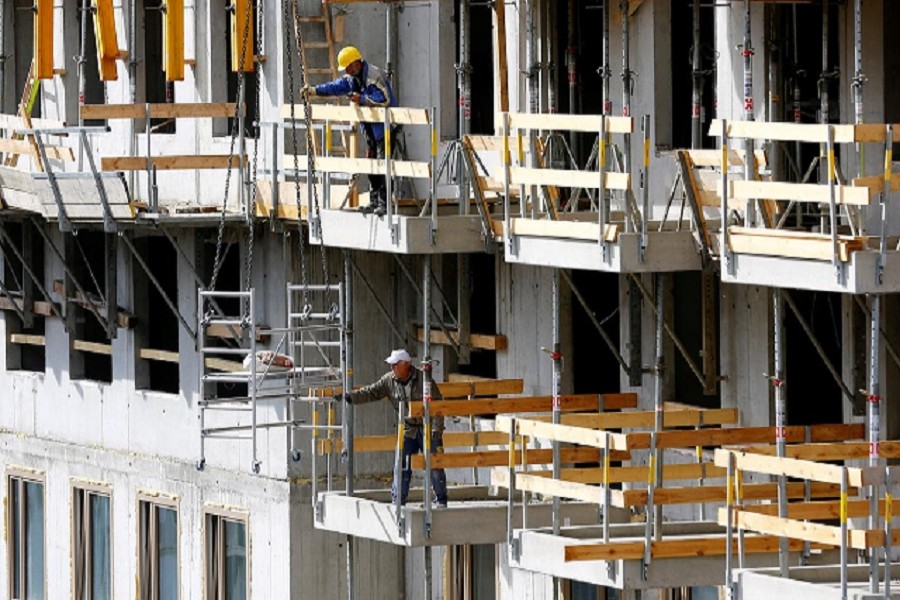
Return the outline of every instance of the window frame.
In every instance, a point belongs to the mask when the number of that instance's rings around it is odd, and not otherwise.
[[[72,561],[71,578],[71,597],[75,600],[80,600],[76,593],[76,571],[78,563],[76,559],[78,551],[76,522],[79,516],[76,512],[75,505],[75,498],[78,493],[83,493],[85,498],[82,504],[82,513],[79,518],[84,519],[85,526],[84,533],[85,544],[84,551],[84,585],[89,597],[92,597],[92,580],[90,576],[93,551],[91,534],[93,527],[90,502],[90,496],[105,496],[109,502],[109,532],[108,537],[109,569],[109,587],[111,595],[115,599],[114,578],[115,569],[113,548],[114,528],[113,493],[112,487],[109,483],[76,478],[72,478],[70,487],[71,543],[71,557]]]
[[[224,522],[229,521],[243,525],[245,532],[245,545],[246,567],[245,580],[246,584],[245,598],[250,598],[251,566],[249,510],[235,508],[213,503],[204,503],[202,510],[203,525],[202,529],[203,537],[203,561],[202,582],[203,598],[207,599],[226,598],[223,579],[225,571],[223,567],[225,555],[224,550]],[[215,549],[218,566],[218,580],[213,588],[213,583],[208,580],[209,567],[214,549],[210,548],[208,530],[214,519],[219,534],[217,538],[219,543]]]
[[[43,539],[42,539],[44,563],[42,568],[44,584],[44,597],[46,598],[48,575],[46,565],[47,535],[46,517],[47,513],[47,499],[46,474],[42,471],[25,467],[12,466],[6,469],[6,501],[9,508],[6,512],[6,527],[7,565],[8,583],[7,588],[8,598],[15,600],[13,571],[18,571],[20,580],[24,589],[26,582],[26,563],[24,559],[27,555],[28,551],[25,533],[27,514],[27,510],[22,510],[27,504],[23,504],[25,483],[37,484],[41,486],[42,499],[44,510]],[[14,518],[18,521],[19,542],[21,546],[19,554],[23,559],[19,565],[14,565],[16,553],[12,550],[13,538],[12,534]],[[11,494],[14,481],[19,488],[19,498],[18,509],[14,516],[11,504]]]
[[[142,600],[159,600],[159,590],[152,585],[158,574],[158,531],[156,527],[156,515],[159,508],[174,510],[176,515],[176,547],[178,551],[176,555],[176,585],[177,597],[181,599],[181,554],[180,550],[181,538],[180,498],[176,495],[146,490],[137,490],[136,499],[137,558],[138,562],[136,575],[137,591],[138,598]],[[142,504],[149,504],[151,510],[150,527],[147,534],[152,536],[150,547],[155,550],[150,553],[150,567],[148,573],[150,580],[150,599],[145,599],[141,594],[142,549],[141,512]]]

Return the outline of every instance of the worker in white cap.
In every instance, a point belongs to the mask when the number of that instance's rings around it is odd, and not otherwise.
[[[400,403],[421,402],[423,393],[423,377],[430,377],[430,374],[415,367],[409,354],[405,349],[395,349],[384,361],[390,365],[391,370],[375,382],[345,395],[345,399],[354,405],[386,399],[393,404],[395,411],[399,411]],[[423,437],[424,433],[422,417],[406,417],[404,421],[404,437],[402,453],[400,492],[401,505],[406,503],[412,473],[410,456],[424,451]],[[446,476],[443,469],[432,469],[431,475],[436,507],[444,507],[447,503],[447,493]],[[439,416],[431,418],[431,454],[443,452],[443,444],[444,418]],[[442,397],[436,386],[432,386],[432,398],[439,401]],[[396,500],[398,482],[394,481],[392,487],[392,500]]]

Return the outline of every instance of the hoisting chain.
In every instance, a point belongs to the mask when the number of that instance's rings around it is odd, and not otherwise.
[[[308,276],[306,261],[306,243],[302,229],[301,212],[301,188],[298,175],[299,171],[299,160],[296,127],[296,119],[295,88],[292,52],[286,51],[292,47],[293,35],[291,29],[287,24],[291,22],[288,0],[282,0],[283,16],[283,29],[286,66],[288,77],[288,89],[291,125],[290,129],[292,145],[295,192],[295,201],[298,218],[298,245],[301,274],[303,313],[309,308]],[[311,137],[307,135],[307,155],[309,161],[313,161],[311,149]],[[307,101],[305,108],[307,123],[307,134],[309,131],[309,105]],[[303,75],[303,62],[301,57],[301,72]],[[310,167],[314,170],[314,162],[310,162]]]
[[[217,233],[216,249],[211,279],[207,290],[214,292],[223,262],[223,255],[222,250],[225,226],[227,204],[230,191],[231,178],[235,152],[235,147],[238,136],[239,116],[244,107],[237,103],[235,109],[230,135],[229,158],[227,165],[223,199]],[[248,2],[244,30],[242,36],[240,65],[238,70],[239,74],[237,85],[237,98],[241,98],[245,83],[244,70],[250,25],[252,18],[252,2]],[[241,156],[241,169],[245,157]],[[252,232],[250,246],[252,252]]]
[[[258,108],[253,124],[255,139],[249,185],[247,221],[248,233],[248,247],[246,255],[245,276],[245,289],[249,290],[251,286],[251,272],[255,243],[255,211],[257,191],[258,153],[261,137],[260,115]],[[263,56],[262,37],[261,33],[264,21],[264,1],[257,6],[256,40],[254,40],[255,56]],[[256,106],[259,107],[259,99],[261,98],[262,74],[261,64],[254,69],[255,81]],[[246,22],[249,24],[249,17]]]

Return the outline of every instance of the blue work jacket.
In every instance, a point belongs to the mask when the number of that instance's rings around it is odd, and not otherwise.
[[[316,94],[320,96],[342,96],[354,93],[360,93],[360,106],[383,107],[392,107],[397,106],[397,102],[389,82],[381,69],[362,60],[362,69],[356,77],[346,74],[334,81],[315,86]],[[371,123],[371,131],[376,140],[381,141],[384,136],[384,126],[380,123]],[[361,124],[361,129],[365,129]]]

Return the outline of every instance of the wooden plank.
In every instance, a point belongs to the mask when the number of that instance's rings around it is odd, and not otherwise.
[[[807,184],[769,181],[753,181],[734,179],[729,181],[729,197],[744,200],[762,198],[776,200],[816,203],[830,203],[830,193],[828,184]],[[870,192],[869,188],[835,185],[835,198],[837,204],[865,206],[869,204],[870,198]]]
[[[105,314],[106,309],[104,304],[98,300],[90,299],[85,299],[81,292],[76,292],[74,297],[68,298],[69,301],[87,309],[88,305],[93,304],[100,314]],[[137,318],[132,314],[119,307],[117,314],[117,323],[119,327],[131,329],[136,325]],[[65,288],[62,280],[54,280],[53,285],[53,292],[63,297],[65,296]]]
[[[489,350],[493,351],[502,350],[506,350],[508,346],[507,338],[503,335],[481,334],[470,334],[469,339],[469,346],[474,349]],[[431,343],[441,345],[453,345],[458,344],[458,332],[450,331],[450,338],[441,330],[436,330],[432,329],[430,337]],[[420,342],[424,340],[424,329],[421,327],[417,327],[417,338]]]
[[[460,452],[437,454],[432,455],[432,468],[457,468],[492,467],[508,465],[509,461],[509,451],[505,449],[496,451]],[[560,461],[565,463],[596,462],[599,458],[599,451],[592,448],[561,448],[560,453]],[[551,449],[529,449],[525,452],[527,465],[541,465],[552,464],[553,458]],[[424,469],[424,455],[418,454],[411,457],[412,468],[419,470]],[[515,455],[516,466],[522,464],[522,453],[519,449]],[[626,455],[620,453],[616,455],[616,460],[628,460]]]
[[[209,357],[205,359],[205,366],[212,370],[227,372],[240,372],[245,370],[241,362],[233,361],[225,359],[213,358]]]
[[[444,432],[443,437],[444,448],[456,448],[486,446],[508,446],[509,437],[507,433],[494,431],[477,431],[473,432]],[[394,451],[396,447],[397,435],[369,436],[354,437],[354,452],[361,453],[366,453]],[[319,441],[319,453],[326,453],[330,451],[339,452],[343,447],[343,442],[339,437],[331,440],[323,439]],[[521,438],[518,439],[521,444]]]
[[[667,482],[701,479],[712,479],[724,477],[726,473],[726,469],[707,463],[685,463],[683,464],[666,464],[663,468],[663,480]],[[609,483],[646,483],[648,479],[648,466],[629,466],[627,467],[609,467]],[[603,469],[599,467],[589,467],[587,468],[576,468],[560,469],[560,480],[588,484],[603,484]],[[528,471],[529,476],[552,478],[552,471]]]
[[[46,339],[44,335],[40,335],[16,333],[12,333],[10,336],[10,343],[21,345],[46,346]]]
[[[655,411],[639,411],[635,412],[576,414],[562,415],[561,423],[566,425],[599,429],[616,429],[646,427],[654,427],[656,415]],[[739,418],[739,411],[735,408],[728,409],[705,409],[671,410],[663,412],[664,427],[693,427],[736,424]],[[539,417],[534,420],[544,420],[550,417]]]
[[[509,117],[510,129],[524,129],[566,131],[572,131],[599,134],[601,123],[602,115],[577,114],[565,114],[561,113],[549,114],[535,114],[510,112]],[[625,134],[634,132],[634,119],[630,117],[622,117],[606,116],[606,132],[610,134]],[[502,117],[498,117],[498,122],[502,122]]]
[[[833,255],[831,236],[824,234],[766,229],[757,229],[732,226],[729,230],[729,244],[731,251],[740,254],[749,254],[815,260],[831,260]],[[838,256],[841,261],[848,262],[853,252],[863,250],[866,244],[864,237],[838,236]]]
[[[714,167],[721,168],[722,154],[721,150],[715,149],[690,149],[686,151],[695,167]],[[746,153],[742,150],[730,149],[728,155],[728,161],[730,166],[743,166]],[[761,169],[767,166],[767,158],[764,150],[758,149],[754,151],[757,166]]]
[[[742,428],[729,428],[675,431],[664,431],[656,433],[658,448],[689,448],[697,446],[718,446],[757,443],[767,443],[774,442],[775,431],[774,427],[746,427]],[[809,431],[814,440],[824,441],[846,439],[859,439],[865,434],[862,424],[813,425]],[[650,432],[639,432],[626,434],[628,450],[650,448]],[[805,441],[805,428],[800,426],[788,426],[785,431],[788,443]]]
[[[830,526],[808,521],[803,521],[753,513],[738,511],[734,514],[734,522],[736,526],[765,534],[790,537],[794,539],[837,546],[842,546],[841,531],[840,526]],[[722,526],[727,524],[727,517],[724,509],[719,509],[719,522]],[[866,548],[852,545],[852,539],[847,539],[852,547],[859,549]]]
[[[553,186],[571,188],[599,189],[599,173],[595,171],[586,171],[538,168],[514,167],[509,168],[511,185],[522,185]],[[630,190],[631,180],[631,173],[605,172],[606,188],[614,190]]]
[[[782,475],[795,478],[826,483],[841,484],[843,468],[837,465],[823,464],[811,461],[749,453],[718,448],[715,452],[715,464],[722,467],[727,467],[730,454],[734,459],[736,468],[746,471],[774,475]],[[856,487],[882,483],[885,475],[882,468],[847,468],[849,484]]]
[[[382,159],[316,156],[315,161],[316,170],[322,172],[333,172],[353,174],[368,174],[383,175],[386,171],[386,161]],[[431,179],[431,166],[429,162],[416,161],[391,160],[392,173],[396,177],[401,177]],[[307,155],[298,155],[296,163],[299,170],[303,171],[307,170]],[[294,155],[285,155],[282,159],[282,164],[291,169],[295,167]]]
[[[798,502],[788,503],[788,518],[806,520],[835,520],[840,518],[840,500],[835,500],[822,501]],[[847,514],[849,518],[859,518],[868,517],[870,513],[869,500],[850,500],[847,504]],[[742,505],[741,511],[774,516],[778,516],[779,508],[777,504]],[[896,514],[900,507],[900,498],[892,501],[892,514]],[[879,500],[878,506],[880,516],[885,516],[885,504],[884,500]]]
[[[25,140],[0,138],[0,152],[7,153],[32,155],[33,151],[31,143]],[[48,158],[59,160],[66,162],[75,162],[74,151],[70,147],[51,145],[45,145],[45,150],[47,154]]]
[[[868,442],[840,442],[834,443],[795,444],[786,446],[785,457],[790,458],[818,461],[856,460],[868,458],[869,453]],[[885,440],[879,443],[879,458],[894,459],[900,458],[900,441]],[[736,448],[741,451],[759,454],[775,455],[778,449],[773,446],[749,446],[749,447]]]
[[[111,344],[95,343],[82,340],[73,340],[72,345],[73,349],[79,351],[87,353],[111,356],[112,354],[112,348]]]
[[[621,434],[611,434],[601,431],[525,419],[517,419],[516,423],[517,433],[525,436],[593,447],[626,450],[622,442],[623,438]],[[498,422],[498,429],[502,428]]]
[[[12,131],[35,128],[40,129],[61,129],[66,127],[66,121],[38,118],[34,118],[30,119],[30,126],[26,124],[24,119],[20,115],[14,114],[0,114],[0,128]]]
[[[227,118],[236,116],[236,103],[150,103],[150,117],[161,119],[188,118]],[[81,107],[81,118],[86,119],[146,119],[146,104],[86,104]]]
[[[727,500],[727,488],[723,485],[702,485],[704,486],[660,487],[654,490],[654,504],[659,505],[694,504],[704,502],[723,502]],[[743,500],[772,500],[777,498],[777,483],[746,483],[741,486]],[[618,507],[646,506],[648,497],[646,488],[622,491],[615,490],[613,496]],[[834,498],[839,495],[839,486],[814,482],[811,486],[811,498],[823,497]],[[805,485],[801,482],[789,482],[787,490],[788,498],[803,498],[805,493]]]
[[[653,558],[686,558],[725,555],[727,548],[727,539],[723,536],[710,537],[680,536],[676,539],[665,539],[651,542],[651,554]],[[565,561],[618,560],[639,560],[643,558],[645,546],[643,541],[609,542],[608,543],[569,545],[565,547]],[[742,538],[741,552],[752,554],[779,552],[780,538],[776,536],[756,535],[747,535]],[[799,540],[789,540],[788,549],[795,552],[803,549],[803,542]],[[739,548],[739,540],[735,536],[732,540],[732,551],[737,555]]]
[[[514,235],[520,235],[542,237],[554,237],[597,242],[600,234],[599,223],[584,221],[554,221],[545,219],[513,218],[511,222],[511,230]],[[606,224],[604,228],[604,240],[611,243],[616,243],[618,236],[618,226],[614,224]]]
[[[431,401],[431,416],[461,416],[490,414],[547,412],[552,410],[553,396],[531,396],[529,397],[496,398],[466,401],[455,400],[441,401]],[[600,394],[583,394],[581,395],[564,395],[560,397],[562,411],[575,411],[594,410],[599,406]],[[626,393],[624,394],[603,394],[606,409],[632,408],[636,402],[636,394]],[[423,406],[421,402],[411,402],[410,407],[410,416],[417,417],[423,415]]]
[[[881,193],[884,187],[884,179],[883,175],[875,175],[866,177],[858,178],[852,180],[852,185],[860,187],[868,188],[871,197]],[[890,180],[890,191],[895,192],[900,191],[900,173],[892,173]]]
[[[479,135],[467,134],[466,137],[469,142],[471,147],[474,151],[487,152],[501,152],[503,148],[503,140],[502,136]]]
[[[883,143],[887,134],[886,124],[859,124],[854,126],[855,134],[855,141],[862,143],[871,143],[869,142]],[[893,143],[900,142],[900,124],[893,124]]]
[[[222,154],[224,155],[179,155],[157,156],[151,157],[150,163],[158,170],[225,169],[229,168],[238,169],[241,165],[241,158],[238,154],[233,156]],[[147,169],[147,161],[145,157],[114,156],[114,157],[101,157],[101,170],[106,171],[141,171]]]
[[[180,363],[180,354],[176,351],[169,351],[146,348],[141,348],[139,351],[139,357],[144,360],[172,363],[176,364]]]
[[[210,324],[205,329],[205,336],[210,337],[224,339],[233,339],[233,334],[228,325],[220,324]],[[263,331],[263,332],[258,331],[256,335],[256,340],[259,342],[266,343],[270,340],[271,336]],[[241,337],[243,332],[240,326],[233,326],[234,331]],[[259,328],[264,329],[268,326],[259,324]]]
[[[435,383],[444,399],[459,398],[466,398],[470,396],[496,396],[502,394],[520,394],[524,389],[524,380],[520,379],[487,379],[483,380],[440,382]]]
[[[45,301],[34,301],[33,314],[44,317],[50,317],[55,316],[51,304]],[[0,310],[9,311],[15,311],[16,309],[12,301],[4,296],[0,297]],[[17,305],[20,310],[24,310],[24,304],[22,298],[15,298],[15,305]],[[58,304],[54,303],[54,304],[58,311],[60,308]]]
[[[312,107],[312,120],[317,122],[334,121],[357,124],[366,122],[373,123],[385,123],[385,109],[380,107],[364,107],[356,105],[337,105],[315,104]],[[430,125],[429,111],[421,108],[399,107],[388,108],[391,123],[397,125]],[[294,104],[294,120],[305,120],[305,106],[301,104]],[[281,106],[281,118],[291,120],[291,107],[289,103]]]
[[[782,122],[746,121],[728,121],[729,138],[738,139],[770,140],[777,141],[795,141],[811,143],[827,143],[828,127],[833,127],[835,132],[834,139],[835,143],[855,143],[855,125],[802,124]],[[722,137],[722,121],[714,118],[709,130],[709,135],[713,137]]]

